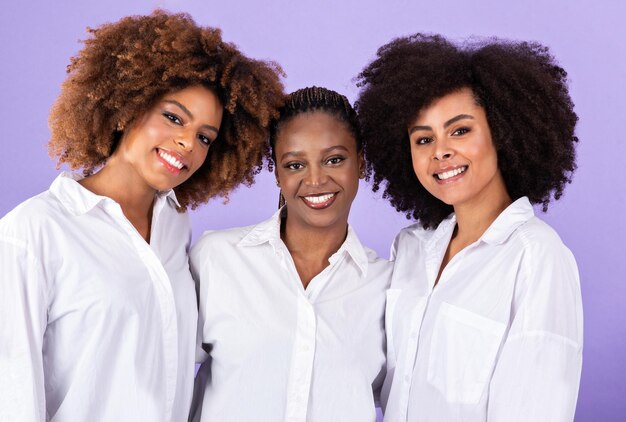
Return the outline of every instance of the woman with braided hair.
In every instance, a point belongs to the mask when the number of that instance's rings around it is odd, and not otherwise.
[[[199,27],[188,15],[157,11],[148,16],[133,16],[92,30],[84,46],[68,67],[68,75],[50,115],[50,153],[73,169],[83,168],[82,174],[63,172],[52,184],[49,190],[24,202],[0,221],[0,421],[184,421],[188,415],[193,389],[195,343],[197,323],[196,295],[188,264],[190,229],[186,211],[217,195],[225,195],[241,183],[250,183],[263,164],[269,120],[275,116],[283,95],[277,66],[244,57],[235,46],[222,41],[219,29]]]
[[[534,215],[532,204],[542,204],[544,212],[552,199],[559,199],[575,168],[576,116],[567,88],[566,73],[555,61],[546,48],[538,44],[489,40],[456,46],[440,36],[415,35],[394,40],[379,49],[377,58],[358,76],[361,89],[357,107],[364,134],[364,150],[376,189],[384,185],[384,195],[396,209],[419,221],[400,232],[392,247],[393,275],[386,302],[387,374],[382,394],[385,421],[562,422],[573,421],[582,363],[582,310],[578,270],[573,256],[553,229]]]
[[[204,362],[197,377],[192,408],[192,421],[351,421],[376,421],[375,398],[382,384],[385,358],[383,320],[385,293],[390,277],[390,265],[361,244],[348,222],[349,211],[365,169],[361,147],[361,138],[354,110],[344,96],[328,89],[313,87],[299,90],[289,95],[270,131],[271,160],[285,205],[270,219],[254,226],[206,233],[190,253],[192,272],[198,284],[199,306],[199,340],[204,350]]]

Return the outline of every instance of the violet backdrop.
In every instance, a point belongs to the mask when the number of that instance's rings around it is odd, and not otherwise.
[[[278,61],[287,73],[285,84],[288,91],[315,84],[338,90],[354,100],[358,91],[353,79],[374,56],[377,48],[395,37],[416,32],[439,33],[458,41],[470,36],[492,36],[520,40],[536,40],[548,46],[569,74],[571,92],[579,118],[578,169],[563,198],[540,216],[555,227],[577,258],[581,276],[585,316],[584,365],[575,421],[626,421],[626,249],[622,240],[626,237],[626,224],[621,213],[626,207],[626,184],[621,177],[621,161],[626,155],[626,144],[621,121],[625,118],[626,76],[626,3],[619,0],[589,2],[581,0],[499,0],[378,1],[372,0],[350,1],[329,0],[203,1],[161,0],[57,1],[27,0],[20,2],[3,2],[0,12],[0,128],[4,161],[0,171],[0,217],[24,200],[46,189],[56,175],[55,164],[47,155],[46,144],[48,137],[47,114],[59,91],[69,59],[82,47],[78,40],[86,38],[85,28],[116,20],[128,14],[147,14],[157,7],[190,13],[199,24],[222,27],[224,39],[235,43],[250,56]],[[226,206],[219,197],[192,213],[195,239],[205,230],[252,224],[274,213],[278,196],[272,175],[264,171],[252,188],[239,188]],[[351,214],[351,221],[362,241],[387,258],[389,245],[400,228],[410,223],[363,182]]]

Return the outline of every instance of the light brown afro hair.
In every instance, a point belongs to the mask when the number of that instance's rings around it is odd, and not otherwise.
[[[68,76],[62,86],[61,93],[53,107],[49,119],[51,138],[48,145],[50,154],[73,169],[82,168],[85,175],[89,175],[105,163],[116,147],[124,129],[150,109],[164,94],[195,85],[202,85],[216,92],[225,109],[218,137],[212,144],[204,164],[185,182],[175,189],[182,210],[195,207],[218,195],[224,197],[241,183],[252,185],[256,174],[261,170],[263,157],[268,153],[268,122],[277,116],[277,110],[284,98],[280,67],[274,63],[255,60],[245,57],[233,44],[222,42],[220,29],[198,26],[188,14],[172,14],[158,10],[149,15],[125,17],[119,21],[88,30],[92,37],[84,41],[84,47],[71,61],[67,69]]]

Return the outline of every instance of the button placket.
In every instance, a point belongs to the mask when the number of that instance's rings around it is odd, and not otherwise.
[[[412,318],[409,334],[410,339],[408,342],[404,364],[404,374],[400,397],[402,419],[406,420],[407,416],[409,398],[413,372],[416,360],[419,341],[419,334],[424,316],[430,300],[430,294],[427,299],[418,299],[415,305],[415,309],[411,312]]]
[[[296,330],[292,354],[291,364],[289,374],[286,405],[285,420],[289,422],[306,422],[307,414],[315,351],[316,333],[316,317],[313,306],[309,302],[302,293],[298,292],[297,299],[297,315]]]
[[[105,208],[119,225],[123,228],[136,250],[150,277],[158,299],[159,306],[163,328],[163,339],[162,344],[164,356],[166,376],[165,382],[166,386],[165,420],[170,420],[176,389],[178,365],[178,331],[176,315],[176,307],[171,284],[166,271],[156,253],[149,244],[145,241],[123,213],[120,206],[114,200],[105,204]],[[156,219],[154,217],[152,231],[156,226]]]

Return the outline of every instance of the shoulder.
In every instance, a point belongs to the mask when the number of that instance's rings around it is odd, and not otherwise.
[[[31,234],[49,229],[51,226],[61,224],[63,220],[67,218],[67,212],[56,198],[49,193],[49,191],[44,192],[26,200],[4,216],[0,221],[0,236],[5,237],[12,237],[23,238],[27,237]]]
[[[220,230],[213,230],[205,231],[193,247],[192,247],[190,255],[192,259],[201,256],[205,256],[214,252],[222,253],[226,250],[235,248],[246,236],[251,231],[255,228],[255,224],[251,226],[238,227]]]
[[[393,267],[393,263],[386,259],[379,256],[377,252],[364,245],[362,246],[363,250],[367,259],[369,268],[372,269],[372,268],[379,273],[389,272],[390,273]]]
[[[548,224],[536,216],[523,223],[516,231],[516,236],[521,243],[526,253],[536,257],[550,258],[560,256],[572,256],[571,252],[564,243],[556,231]]]
[[[396,237],[396,241],[403,243],[427,243],[432,240],[437,232],[444,230],[452,224],[456,224],[456,220],[450,216],[442,221],[436,228],[425,228],[418,222],[410,225],[400,230],[400,231]]]
[[[395,238],[391,248],[390,258],[393,262],[399,255],[403,255],[406,253],[411,253],[420,250],[422,246],[430,242],[437,230],[423,228],[420,223],[415,223],[400,230],[400,231]]]
[[[542,292],[548,297],[551,291],[562,291],[567,290],[579,293],[579,273],[576,261],[572,253],[552,227],[537,217],[533,217],[519,227],[514,235],[521,249],[522,265],[520,275],[526,287]]]

